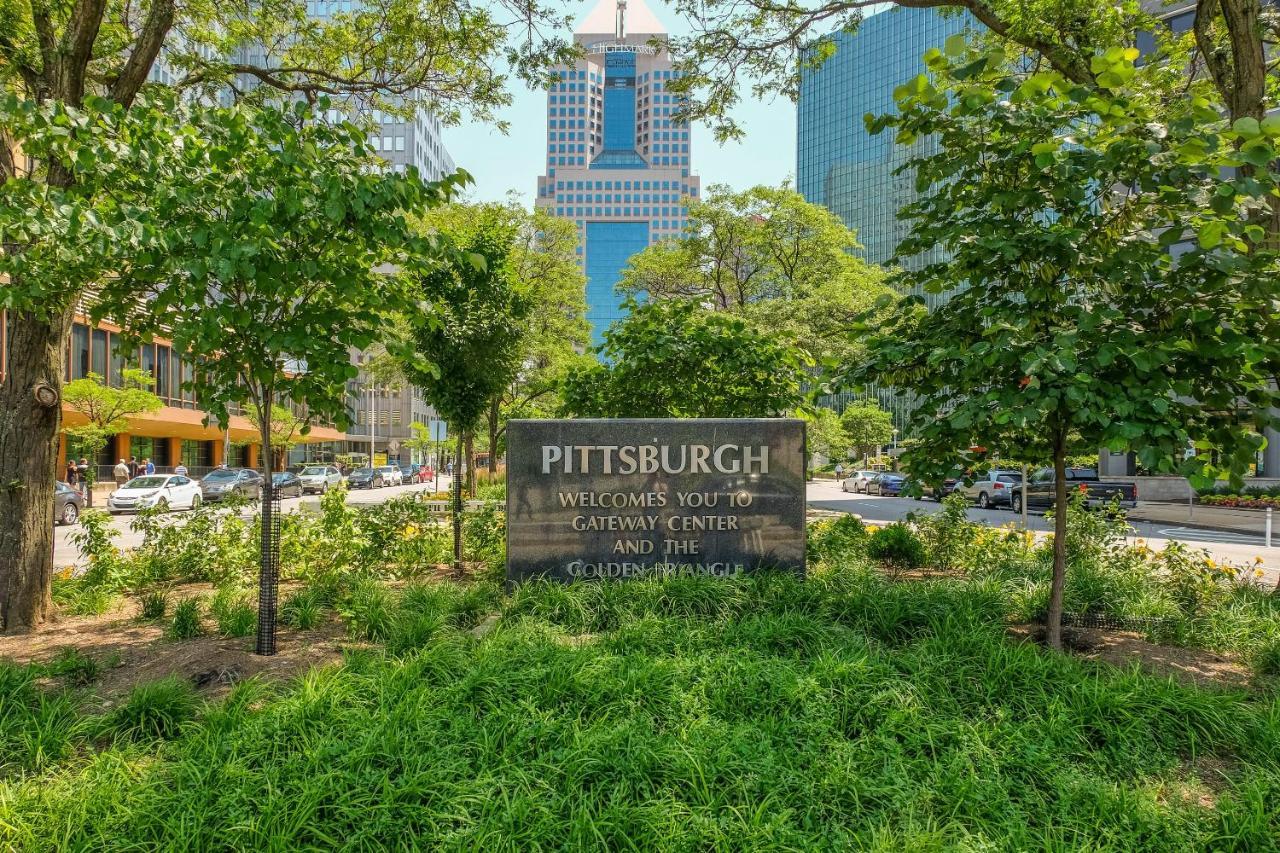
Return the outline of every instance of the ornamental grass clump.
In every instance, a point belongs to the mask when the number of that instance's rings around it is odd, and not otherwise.
[[[100,735],[120,741],[144,741],[173,738],[178,735],[182,726],[195,717],[199,702],[190,684],[171,675],[166,678],[137,686],[129,694],[124,702],[102,720]]]

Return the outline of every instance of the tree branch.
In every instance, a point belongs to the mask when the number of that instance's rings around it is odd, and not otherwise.
[[[174,0],[152,0],[150,10],[142,28],[139,32],[124,67],[112,85],[110,91],[111,98],[127,108],[131,105],[137,93],[145,81],[173,24],[174,16]]]

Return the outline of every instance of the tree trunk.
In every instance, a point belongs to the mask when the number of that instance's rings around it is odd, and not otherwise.
[[[497,445],[499,428],[500,408],[500,398],[496,394],[491,401],[488,423],[489,446],[488,469],[490,482],[496,479],[497,469]]]
[[[1066,549],[1068,504],[1066,474],[1066,429],[1059,428],[1055,434],[1053,456],[1055,482],[1053,562],[1050,595],[1046,616],[1046,643],[1051,649],[1062,650],[1062,618],[1066,568]]]
[[[69,313],[48,320],[28,313],[9,311],[6,315],[7,371],[0,389],[0,516],[5,522],[0,527],[0,628],[5,633],[26,633],[37,629],[53,615],[51,595],[54,487],[61,415],[60,394],[66,336],[70,323]]]
[[[464,450],[464,433],[460,431],[457,438],[457,457],[454,470],[453,483],[452,519],[454,546],[454,565],[453,569],[455,577],[461,578],[463,574],[462,505],[462,462]]]
[[[276,654],[276,631],[279,554],[274,529],[276,521],[274,513],[273,459],[272,449],[268,445],[261,454],[259,463],[263,477],[260,522],[260,572],[256,645],[255,652],[260,655],[269,656]],[[268,402],[260,408],[260,435],[270,436],[271,418],[271,393],[266,391],[261,398]]]
[[[465,433],[465,465],[468,497],[474,499],[476,495],[476,480],[474,460],[475,460],[474,445],[474,430],[467,430]]]

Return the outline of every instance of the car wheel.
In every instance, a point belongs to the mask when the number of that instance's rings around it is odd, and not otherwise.
[[[329,487],[327,482],[321,486],[320,493],[322,495],[327,493]]]
[[[978,502],[978,506],[983,509],[990,509],[991,505],[989,497],[985,491],[979,494]]]
[[[1019,514],[1022,512],[1023,501],[1021,495],[1015,494],[1011,500],[1011,508],[1014,513]]]
[[[194,511],[199,508],[202,502],[201,495],[197,494],[192,497],[190,509]]]
[[[162,498],[155,503],[155,510],[160,513],[168,512],[169,508],[167,500]]]
[[[77,522],[79,514],[79,508],[72,502],[68,501],[63,507],[60,517],[60,520],[63,525],[72,525]]]

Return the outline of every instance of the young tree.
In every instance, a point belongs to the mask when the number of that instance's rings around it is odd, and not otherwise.
[[[402,359],[405,374],[456,432],[458,467],[455,471],[453,504],[454,572],[460,576],[463,570],[461,465],[466,456],[466,436],[476,428],[493,397],[513,379],[520,366],[522,336],[530,303],[516,277],[511,262],[514,232],[510,223],[499,216],[475,216],[470,227],[448,235],[456,252],[448,262],[411,267],[412,289],[421,309],[408,315],[409,337],[395,350]]]
[[[668,299],[641,304],[627,303],[628,315],[607,328],[599,351],[604,363],[575,371],[567,378],[563,392],[565,410],[579,417],[775,417],[794,410],[801,403],[811,361],[801,351],[766,334],[743,318],[706,309],[689,300]]]
[[[849,404],[841,415],[841,423],[855,452],[864,457],[890,441],[893,433],[892,415],[872,400],[866,400]]]
[[[259,433],[257,440],[264,453],[270,448],[269,471],[283,470],[289,448],[295,443],[297,439],[308,431],[310,424],[308,419],[300,416],[290,407],[274,403],[270,415],[271,433],[264,438],[263,434]],[[248,403],[245,407],[245,414],[255,425],[259,425],[265,420],[255,403]]]
[[[548,31],[563,24],[563,13],[537,2],[446,0],[363,0],[354,11],[308,19],[303,2],[239,4],[70,0],[61,4],[9,2],[0,5],[0,237],[0,274],[7,275],[4,303],[8,357],[0,397],[0,559],[0,631],[30,631],[43,623],[50,607],[52,512],[65,342],[77,304],[121,262],[112,244],[128,245],[133,230],[145,222],[152,160],[173,153],[150,144],[136,125],[163,120],[164,112],[141,107],[132,113],[132,130],[115,112],[133,107],[162,53],[183,98],[316,101],[322,95],[346,97],[407,116],[424,106],[449,123],[465,112],[487,121],[510,100],[498,55],[526,82],[542,82],[548,68],[569,58],[572,48],[561,34]],[[113,309],[117,321],[133,319]]]
[[[1236,477],[1251,461],[1260,441],[1249,430],[1270,424],[1265,412],[1277,401],[1270,380],[1280,362],[1272,296],[1256,282],[1274,277],[1274,257],[1248,249],[1260,229],[1249,217],[1275,185],[1240,173],[1242,162],[1271,160],[1280,129],[1243,121],[1229,127],[1208,101],[1194,96],[1161,105],[1130,95],[1136,51],[1115,48],[1095,58],[1096,89],[1077,85],[1055,71],[1015,74],[1001,51],[979,52],[952,38],[946,50],[927,53],[928,71],[895,92],[900,115],[867,121],[874,132],[893,127],[900,142],[936,133],[941,151],[909,163],[919,187],[935,192],[905,209],[913,230],[898,250],[903,257],[937,245],[948,251],[947,259],[901,275],[904,292],[948,292],[950,299],[929,313],[919,297],[904,297],[890,321],[870,330],[870,358],[853,377],[911,390],[916,404],[910,419],[920,442],[903,453],[907,466],[922,482],[943,478],[969,446],[1052,459],[1057,478],[1053,576],[1047,618],[1048,642],[1059,647],[1065,567],[1067,491],[1064,470],[1072,435],[1091,447],[1135,450],[1148,469],[1170,471],[1188,446],[1222,449],[1224,466]],[[1182,466],[1193,477],[1206,473],[1207,455]]]
[[[680,240],[658,242],[633,256],[617,288],[621,294],[650,299],[691,299],[718,310],[742,314],[805,349],[816,362],[846,363],[861,350],[849,331],[853,322],[886,292],[882,272],[857,257],[857,236],[826,208],[809,202],[791,188],[758,186],[738,193],[723,184],[710,187],[704,199],[690,201],[688,224]]]
[[[94,460],[111,437],[126,430],[131,416],[158,411],[163,407],[163,401],[149,389],[155,383],[150,374],[138,369],[125,369],[122,374],[123,382],[120,388],[108,386],[99,374],[89,373],[83,378],[69,382],[63,389],[63,403],[86,418],[87,423],[69,427],[65,431],[68,436],[77,440],[84,454]],[[87,500],[92,506],[92,487],[94,480],[94,467],[91,463],[87,475]]]
[[[484,432],[463,437],[469,464],[478,450],[487,453],[489,476],[496,475],[497,463],[503,444],[507,419],[551,412],[557,408],[558,383],[572,366],[582,364],[590,330],[585,318],[585,278],[576,261],[577,231],[572,222],[539,209],[531,212],[514,198],[506,204],[458,204],[433,212],[428,224],[453,240],[466,242],[477,228],[503,227],[511,237],[508,258],[509,269],[529,305],[520,322],[516,373],[489,399],[484,416]],[[468,464],[468,487],[474,495],[474,467]]]
[[[192,386],[207,409],[225,423],[227,406],[239,403],[254,412],[260,436],[276,437],[275,414],[282,404],[304,405],[308,420],[327,419],[346,424],[345,385],[357,372],[349,357],[350,348],[367,348],[384,332],[388,318],[409,305],[397,280],[376,270],[419,260],[434,244],[412,234],[405,217],[446,201],[458,178],[425,185],[415,171],[403,176],[371,168],[365,133],[354,125],[313,122],[310,109],[300,103],[287,113],[269,109],[197,109],[192,112],[191,132],[183,130],[183,154],[148,202],[154,225],[140,230],[131,263],[102,285],[103,305],[126,306],[144,335],[167,331],[176,349],[199,358]],[[273,655],[277,567],[273,541],[271,452],[261,454],[264,475],[257,653]]]
[[[815,408],[807,411],[803,410],[798,414],[806,421],[806,447],[811,467],[815,455],[821,455],[834,462],[839,462],[844,459],[849,447],[849,439],[843,428],[840,416],[835,411],[825,408]]]

